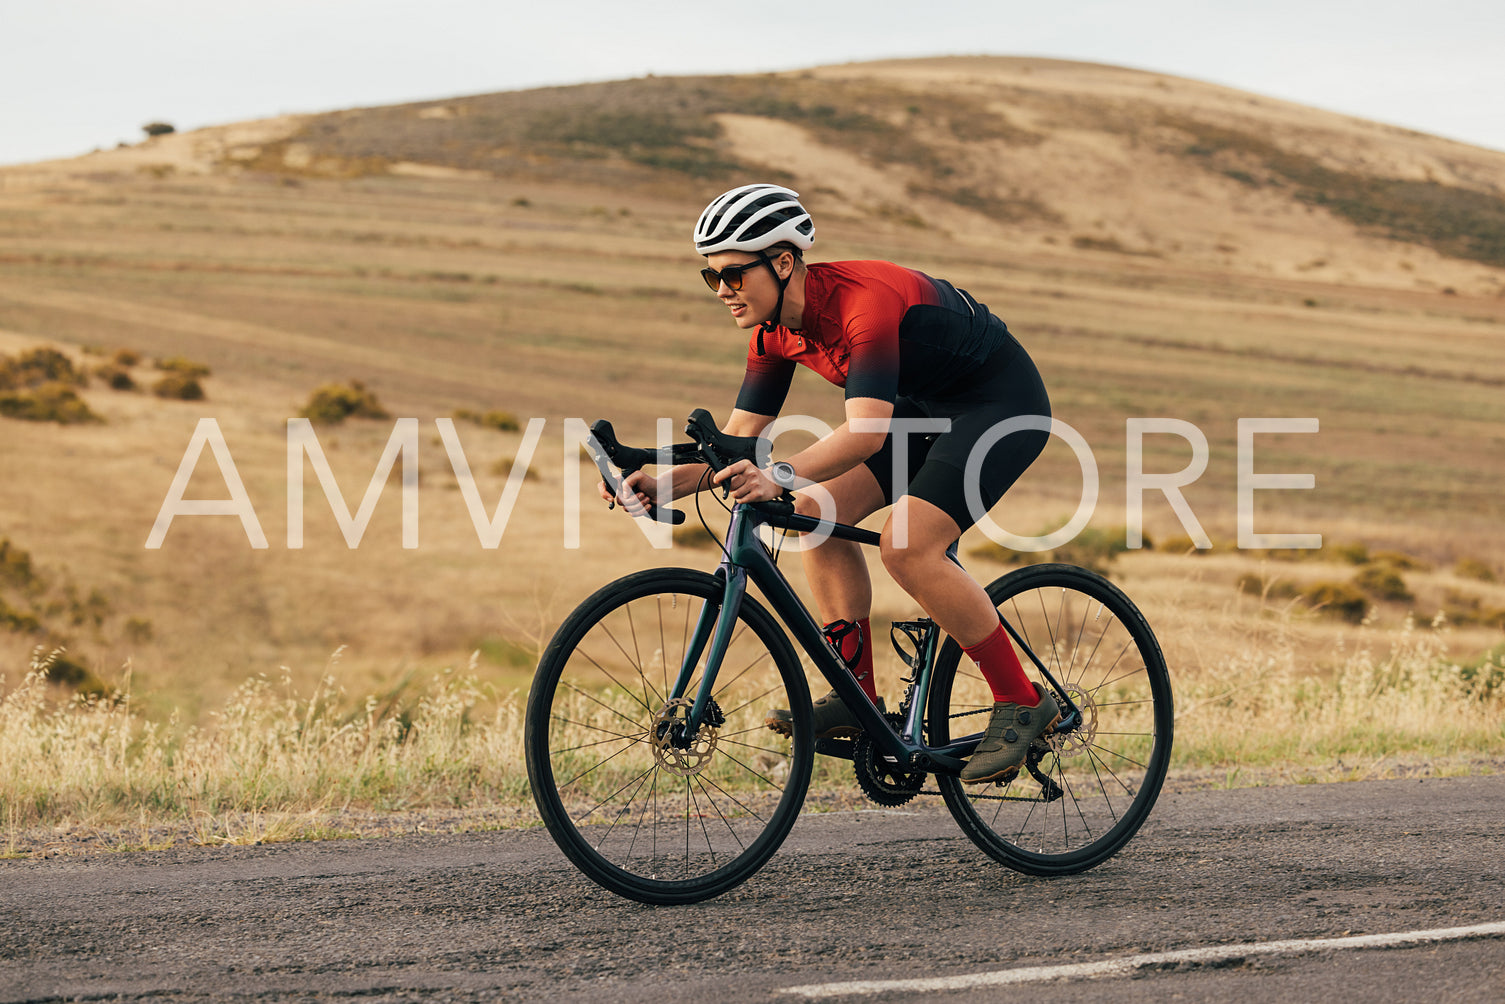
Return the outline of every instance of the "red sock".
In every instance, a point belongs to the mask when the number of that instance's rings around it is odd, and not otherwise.
[[[1024,670],[1001,622],[988,637],[974,646],[964,646],[964,650],[977,664],[983,676],[991,688],[996,702],[1013,702],[1030,707],[1036,706],[1040,699]]]
[[[869,618],[864,618],[857,622],[838,620],[826,625],[823,630],[826,636],[837,650],[862,687],[869,700],[876,704],[877,696],[873,670],[873,656],[868,642],[871,636]]]

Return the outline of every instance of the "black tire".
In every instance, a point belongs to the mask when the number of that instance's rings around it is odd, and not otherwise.
[[[1009,784],[964,785],[957,777],[936,777],[944,800],[965,833],[986,853],[1009,867],[1033,875],[1062,875],[1090,869],[1111,857],[1137,832],[1154,804],[1167,771],[1173,732],[1173,698],[1163,655],[1147,622],[1124,593],[1100,576],[1077,566],[1053,564],[1024,567],[998,578],[987,589],[996,606],[1084,712],[1084,721],[1077,731],[1037,741],[1037,772],[1050,780],[1046,785],[1025,769]],[[993,696],[974,664],[948,637],[937,660],[928,713],[931,746],[984,731]],[[1020,656],[1031,679],[1040,679],[1029,658]]]
[[[704,724],[687,750],[659,738],[685,710],[666,703],[704,602],[720,605],[725,590],[719,577],[688,569],[652,569],[630,575],[599,589],[566,619],[545,651],[529,695],[524,735],[529,781],[541,817],[560,848],[589,878],[619,895],[654,905],[688,903],[713,897],[747,880],[777,850],[797,817],[808,786],[814,754],[809,691],[801,665],[781,627],[753,597],[746,595],[712,695],[725,719],[721,725]],[[766,713],[780,706],[794,710],[793,737],[783,738],[765,727]],[[704,665],[697,667],[686,697],[695,698]]]

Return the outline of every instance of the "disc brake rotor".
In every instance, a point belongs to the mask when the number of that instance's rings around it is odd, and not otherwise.
[[[1082,719],[1080,724],[1076,729],[1064,734],[1051,733],[1044,741],[1058,758],[1072,758],[1084,755],[1094,742],[1098,729],[1097,707],[1091,695],[1075,687],[1068,687],[1068,695],[1081,711]]]
[[[686,743],[685,737],[688,716],[694,702],[686,697],[668,701],[656,716],[650,740],[655,758],[660,767],[679,776],[688,777],[701,773],[709,763],[717,746],[719,735],[716,725],[707,720]]]

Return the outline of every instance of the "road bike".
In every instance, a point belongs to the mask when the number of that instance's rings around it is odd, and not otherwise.
[[[782,844],[804,803],[817,753],[850,760],[860,789],[876,804],[892,807],[937,794],[970,840],[996,861],[1030,875],[1055,876],[1091,869],[1117,853],[1145,822],[1165,778],[1172,743],[1173,697],[1163,654],[1147,621],[1123,592],[1094,571],[1066,564],[1035,564],[1009,572],[986,586],[1014,646],[1061,706],[1062,721],[1032,746],[1017,776],[984,785],[963,784],[957,775],[981,739],[994,702],[972,660],[927,617],[893,623],[889,637],[910,674],[897,712],[875,708],[777,565],[781,532],[815,533],[877,546],[878,533],[796,513],[788,495],[770,502],[733,505],[716,571],[658,567],[628,575],[600,588],[566,618],[543,653],[528,699],[524,734],[528,775],[539,814],[561,850],[586,876],[620,896],[652,904],[687,904],[722,894],[755,874]],[[757,438],[724,435],[704,410],[695,411],[685,429],[691,441],[658,451],[621,445],[608,422],[596,422],[587,446],[614,494],[624,475],[651,464],[703,462],[713,471],[756,454]],[[854,713],[864,732],[855,739],[815,738],[806,672],[791,640]],[[792,711],[788,737],[768,729],[764,719],[776,707]],[[684,512],[663,507],[647,517],[683,523]],[[755,583],[767,605],[747,591]]]

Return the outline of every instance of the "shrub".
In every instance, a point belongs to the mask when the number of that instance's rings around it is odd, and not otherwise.
[[[151,641],[154,637],[154,627],[150,620],[138,617],[131,617],[126,620],[123,626],[123,632],[126,639],[131,642],[139,644]]]
[[[1314,609],[1352,623],[1360,623],[1368,612],[1369,602],[1355,584],[1343,582],[1320,581],[1310,585],[1300,592],[1301,599]]]
[[[168,123],[155,121],[142,126],[143,132],[149,137],[154,137],[175,133],[175,127]]]
[[[118,350],[113,354],[112,361],[116,366],[124,368],[130,368],[139,364],[141,360],[141,354],[135,350],[122,348]]]
[[[1181,534],[1163,540],[1155,546],[1155,550],[1167,554],[1200,556],[1211,553],[1216,547],[1199,548],[1197,544],[1189,535]]]
[[[521,428],[518,419],[510,412],[492,409],[481,415],[480,424],[486,427],[496,429],[500,431],[517,431]]]
[[[1497,581],[1494,570],[1486,563],[1476,558],[1466,557],[1459,560],[1454,567],[1454,573],[1460,577],[1488,583]]]
[[[1286,580],[1280,579],[1271,580],[1261,575],[1246,573],[1237,580],[1238,589],[1244,593],[1274,599],[1288,599],[1298,595],[1298,591],[1294,584]]]
[[[674,529],[672,533],[673,546],[699,549],[719,547],[721,542],[709,534],[704,527],[687,521],[686,523]]]
[[[1263,555],[1268,560],[1287,562],[1298,562],[1321,559],[1323,553],[1320,549],[1306,548],[1270,548],[1261,550]]]
[[[201,384],[195,376],[178,372],[169,372],[152,385],[152,392],[157,396],[165,399],[190,401],[203,400],[206,396]]]
[[[389,416],[376,397],[362,382],[353,380],[346,385],[326,384],[317,389],[304,407],[300,410],[299,415],[312,421],[331,424],[339,423],[350,417],[385,418]]]
[[[510,478],[516,463],[515,457],[501,457],[490,466],[491,473],[504,478]],[[537,480],[537,474],[531,465],[524,469],[523,476],[524,480]]]
[[[477,425],[502,431],[518,431],[520,427],[519,420],[512,413],[495,409],[489,410],[483,413],[468,409],[456,409],[453,413],[453,417],[457,420],[467,421]]]
[[[51,383],[84,386],[88,383],[85,374],[75,367],[71,359],[58,350],[44,347],[27,351],[15,358],[0,356],[0,390],[32,388]]]
[[[1467,660],[1458,665],[1460,678],[1470,685],[1476,698],[1483,700],[1488,699],[1505,688],[1505,644],[1500,644],[1472,659]]]
[[[1445,594],[1442,614],[1449,623],[1459,625],[1476,625],[1500,629],[1505,629],[1505,609],[1486,606],[1481,597],[1450,590]]]
[[[1381,601],[1407,602],[1415,599],[1398,571],[1392,567],[1382,564],[1370,564],[1361,569],[1354,577],[1354,585],[1365,593]]]
[[[19,611],[9,606],[4,599],[0,597],[0,627],[11,632],[30,634],[40,632],[41,628],[40,622],[34,613]]]
[[[1127,551],[1126,529],[1122,527],[1109,530],[1089,526],[1062,547],[1052,551],[1050,560],[1061,561],[1082,566],[1103,573],[1118,555]],[[1146,537],[1143,544],[1147,548],[1153,548],[1152,542]]]
[[[212,371],[207,365],[178,356],[155,360],[155,369],[194,378],[210,376]]]
[[[87,597],[80,597],[76,588],[70,583],[63,591],[70,623],[74,626],[83,626],[90,623],[96,628],[101,627],[110,609],[110,601],[99,589],[93,589]]]
[[[59,652],[49,658],[45,666],[45,676],[50,682],[73,689],[76,693],[103,696],[107,691],[106,686],[94,672],[87,666],[66,656]]]
[[[1423,571],[1428,570],[1430,566],[1426,563],[1409,555],[1395,551],[1381,551],[1373,553],[1370,557],[1370,562],[1377,564],[1382,564],[1401,571]]]
[[[131,391],[137,389],[137,385],[130,373],[116,365],[105,365],[94,372],[103,380],[110,389],[120,391]]]
[[[1333,556],[1343,562],[1355,565],[1362,565],[1368,563],[1370,559],[1367,546],[1362,543],[1356,542],[1354,543],[1335,545],[1333,549]]]
[[[0,583],[8,583],[14,586],[30,589],[38,584],[30,553],[12,544],[9,538],[0,538]]]
[[[61,424],[79,424],[103,421],[78,395],[72,387],[59,383],[46,383],[30,391],[0,393],[0,415],[30,421],[52,421]]]
[[[1035,564],[1062,562],[1081,566],[1103,574],[1118,555],[1127,551],[1126,528],[1120,527],[1110,530],[1088,527],[1067,543],[1056,549],[1037,552],[1017,552],[990,541],[969,550],[969,555],[1008,564]],[[1153,543],[1145,536],[1144,543],[1145,549],[1153,549]]]

